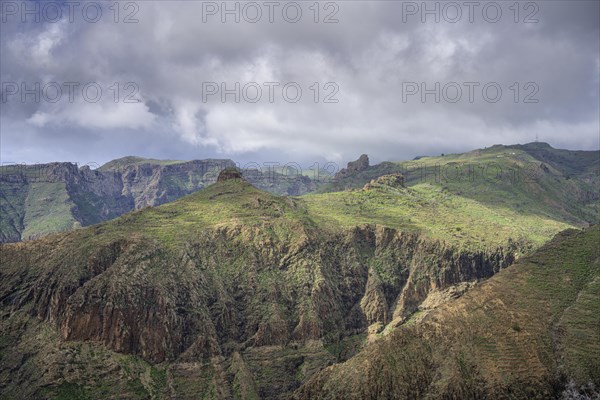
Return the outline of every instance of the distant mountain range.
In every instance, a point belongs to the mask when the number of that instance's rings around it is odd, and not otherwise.
[[[598,220],[599,151],[557,150],[544,143],[531,143],[526,145],[496,146],[463,154],[448,155],[441,157],[422,157],[417,160],[402,162],[386,162],[371,166],[366,155],[339,172],[333,182],[325,172],[318,181],[294,172],[288,173],[279,169],[267,173],[256,170],[244,170],[245,179],[258,188],[275,194],[297,196],[316,191],[321,193],[360,188],[373,179],[385,174],[402,173],[408,186],[428,183],[443,188],[449,192],[487,204],[505,206],[515,210],[538,214],[579,225]],[[157,160],[134,157],[125,157],[110,162],[95,170],[69,163],[54,163],[25,166],[19,165],[0,167],[0,242],[12,242],[31,239],[50,233],[68,230],[109,220],[132,210],[163,204],[194,192],[214,183],[221,169],[236,166],[232,160],[214,159],[189,161]]]

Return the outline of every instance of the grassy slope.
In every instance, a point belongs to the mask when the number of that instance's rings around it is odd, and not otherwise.
[[[294,224],[312,224],[305,211],[297,207],[292,199],[276,196],[259,190],[247,183],[239,180],[232,180],[212,185],[200,191],[177,200],[157,207],[150,207],[124,215],[112,221],[85,229],[85,235],[103,233],[105,237],[122,237],[132,234],[144,234],[165,243],[175,245],[181,241],[199,234],[203,229],[225,225],[238,225],[242,223],[247,227],[258,226],[267,221],[272,222],[274,226],[282,228],[282,234],[292,235]]]
[[[27,239],[31,237],[36,237],[50,233],[70,230],[80,225],[73,215],[72,210],[75,205],[69,197],[65,184],[61,182],[31,182],[27,184],[22,182],[13,182],[9,181],[2,181],[0,192],[0,210],[2,214],[0,218],[0,230],[3,236],[10,241],[16,241],[22,238]]]
[[[386,195],[375,201],[372,195],[335,195],[325,194],[321,197],[307,196],[307,203],[317,220],[345,224],[365,223],[371,221],[402,228],[422,229],[442,239],[461,241],[466,238],[462,224],[467,221],[464,212],[473,212],[472,221],[486,221],[496,228],[498,218],[520,225],[517,219],[524,221],[523,228],[536,227],[536,219],[561,221],[573,225],[584,225],[586,221],[597,221],[599,209],[598,180],[598,153],[558,150],[541,143],[515,146],[495,146],[488,149],[441,157],[427,157],[408,163],[382,163],[332,185],[321,186],[320,192],[351,187],[360,188],[366,182],[383,174],[401,171],[405,173],[408,185],[414,187],[408,198],[392,200]],[[29,185],[4,181],[0,190],[0,227],[4,240],[12,241],[70,229],[78,225],[76,218],[86,225],[101,221],[96,209],[104,201],[92,195],[76,195],[70,199],[59,183],[45,183],[43,179]],[[158,186],[164,195],[161,201],[172,201],[198,186],[197,177],[165,176]],[[174,160],[156,160],[137,157],[124,157],[102,165],[100,171],[119,170],[131,165],[174,165],[186,162]],[[4,166],[1,170],[3,176],[12,173],[30,175],[31,182],[35,182],[35,175],[44,171],[34,167]],[[474,174],[456,178],[454,170],[443,167],[448,165],[493,166],[486,170],[476,169]],[[258,182],[263,189],[285,193],[288,187],[295,183],[279,179],[272,184],[266,179]],[[441,230],[442,223],[431,222],[431,209],[441,213],[436,216],[449,224]],[[418,203],[429,202],[423,213],[417,204],[406,205],[411,197]],[[528,166],[539,166],[543,160],[548,169],[522,170]],[[534,231],[533,235],[538,242],[549,235]],[[432,173],[436,165],[441,166],[441,180]],[[71,211],[75,203],[79,212],[77,217]],[[335,204],[336,208],[323,206],[326,201]],[[494,173],[501,170],[500,179],[494,179]],[[513,179],[518,168],[521,172],[518,179]],[[479,240],[477,235],[468,239]],[[440,197],[452,198],[450,202]],[[351,214],[347,217],[340,210]],[[453,197],[444,191],[457,195]]]
[[[99,225],[62,234],[51,235],[39,241],[6,245],[9,249],[27,248],[45,261],[22,261],[22,265],[30,265],[22,274],[39,277],[43,270],[42,265],[68,264],[68,268],[53,274],[51,279],[79,280],[78,274],[87,270],[88,258],[117,238],[132,239],[142,236],[148,240],[135,253],[134,258],[123,262],[125,269],[142,268],[133,282],[127,272],[97,278],[96,283],[102,279],[111,279],[109,287],[103,290],[104,295],[116,286],[125,285],[123,293],[137,293],[141,282],[156,282],[155,287],[160,289],[171,274],[181,273],[167,289],[175,298],[190,277],[199,273],[197,268],[188,271],[179,264],[181,255],[166,250],[162,245],[178,248],[180,244],[202,239],[204,228],[243,224],[244,233],[252,240],[268,241],[271,235],[279,236],[286,247],[302,240],[299,230],[312,224],[302,210],[297,210],[292,200],[262,192],[241,181],[228,181],[160,207],[147,208]],[[94,343],[64,342],[53,328],[29,315],[27,306],[18,311],[10,310],[10,305],[0,311],[2,330],[0,334],[0,382],[14,382],[0,389],[0,398],[21,398],[22,381],[15,382],[15,371],[28,382],[27,390],[37,391],[41,387],[47,386],[52,398],[149,398],[151,393],[161,398],[215,399],[216,393],[227,389],[222,362],[215,359],[151,366],[137,357],[118,354]],[[264,293],[286,291],[291,279],[305,279],[291,267],[289,273],[261,262],[258,273],[252,265],[255,254],[242,254],[232,259],[230,264],[219,264],[214,277],[207,271],[205,283],[197,289],[204,294],[224,291],[218,282],[217,273],[229,285],[253,285],[254,279],[259,287],[248,300],[252,309],[260,310],[268,316],[270,307],[286,307],[272,302]],[[246,377],[248,367],[257,377],[257,385],[268,386],[270,380],[286,378],[291,365],[305,365],[309,369],[313,361],[320,369],[331,356],[324,350],[299,349],[295,351],[274,346],[244,353],[249,366],[236,365],[231,372],[240,391],[253,392],[252,385]],[[3,263],[1,272],[8,292],[30,289],[18,285],[23,276],[17,269],[15,281],[11,282],[6,278],[8,264]],[[214,251],[236,252],[244,249],[237,237],[235,242],[220,240],[203,244],[208,247],[226,245],[231,247]],[[202,309],[201,304],[185,303],[190,314]],[[139,258],[153,259],[153,267],[148,268]],[[143,302],[148,291],[131,296]],[[272,251],[267,242],[260,242],[267,252]],[[47,288],[60,292],[52,281]],[[66,378],[65,382],[56,388],[56,382]],[[44,250],[33,251],[36,245],[42,246]],[[286,293],[285,298],[298,298]],[[206,266],[210,265],[210,260],[203,260]],[[26,258],[24,253],[12,253]],[[280,284],[285,277],[286,285]]]
[[[523,214],[533,214],[578,225],[586,225],[586,222],[597,223],[599,219],[599,194],[598,183],[600,153],[596,151],[572,151],[555,149],[543,143],[533,143],[525,145],[505,146],[498,145],[461,154],[453,154],[437,157],[423,157],[418,160],[392,163],[387,162],[372,166],[361,172],[339,180],[336,184],[326,185],[320,188],[320,192],[337,191],[352,188],[360,188],[368,181],[383,174],[400,172],[405,175],[407,185],[412,186],[426,183],[446,189],[455,194],[472,199],[489,206],[509,208]]]
[[[579,386],[592,382],[600,388],[600,261],[599,257],[600,227],[594,226],[583,232],[572,230],[563,232],[536,252],[469,291],[466,295],[435,310],[419,322],[403,326],[344,364],[329,368],[307,383],[298,393],[298,398],[479,398],[543,399],[557,396],[567,380],[572,380]]]
[[[24,229],[21,235],[25,239],[55,232],[65,231],[80,226],[79,222],[74,217],[72,211],[74,204],[68,195],[66,187],[63,182],[38,182],[40,183],[30,183],[28,195],[25,201]]]
[[[404,215],[414,218],[410,229],[422,230],[436,238],[444,238],[454,243],[494,248],[510,237],[519,238],[524,229],[534,229],[539,237],[531,236],[533,243],[549,236],[564,225],[533,216],[530,221],[517,221],[509,215],[498,211],[489,218],[490,227],[502,233],[484,242],[475,242],[487,224],[474,224],[471,214],[478,212],[486,214],[490,211],[475,203],[428,187],[397,190],[387,189],[310,196],[296,199],[276,196],[256,189],[242,180],[221,182],[171,203],[126,214],[112,221],[62,234],[54,235],[33,244],[9,244],[10,248],[40,244],[49,248],[41,257],[54,259],[51,263],[72,263],[74,267],[64,278],[78,284],[77,270],[89,269],[89,260],[68,261],[64,256],[71,254],[87,255],[94,254],[121,239],[140,239],[146,252],[136,253],[136,257],[148,257],[154,250],[165,256],[155,261],[156,265],[143,272],[143,280],[165,280],[163,266],[173,263],[172,253],[163,248],[179,249],[195,237],[206,235],[207,229],[225,226],[244,227],[242,232],[257,241],[269,253],[273,235],[290,247],[302,242],[303,236],[323,234],[329,230],[339,230],[356,223],[368,222],[403,228]],[[124,375],[123,381],[109,381],[98,389],[97,376],[106,370],[87,371],[98,363],[88,363],[90,352],[99,353],[102,347],[79,343],[77,352],[85,353],[81,358],[64,351],[60,339],[42,325],[27,333],[30,337],[27,342],[18,341],[21,350],[9,354],[27,354],[32,343],[45,347],[37,354],[47,354],[46,346],[53,355],[52,365],[64,365],[65,369],[74,368],[96,390],[107,391],[95,393],[93,398],[122,390],[122,385],[128,385],[126,392],[139,394],[144,399],[155,385],[160,385],[165,379],[148,378],[150,367],[144,366]],[[211,393],[221,387],[215,377],[220,375],[218,361],[202,366],[181,365],[170,369],[170,385],[178,393],[194,393],[201,389],[211,398]],[[312,359],[302,354],[282,355],[244,353],[259,386],[273,377],[266,372],[285,369],[288,362],[293,364]],[[256,280],[261,292],[267,293],[274,288],[284,291],[281,279],[299,280],[293,284],[300,287],[304,277],[302,270],[291,269],[288,275],[268,269],[257,274]],[[235,282],[241,271],[246,271],[248,266],[242,257],[235,257],[231,265],[219,264],[219,273],[225,282]],[[11,341],[4,345],[9,347],[24,325],[33,326],[37,323],[26,315],[16,314],[5,320],[4,326],[14,324],[15,334],[5,336]],[[351,204],[346,210],[330,196],[348,196],[340,199],[352,202],[365,196],[376,215],[365,215],[362,209]],[[104,350],[100,364],[110,367],[122,364],[123,356]],[[67,398],[74,393],[91,393],[86,389],[65,383],[59,390]],[[36,376],[33,370],[47,364],[47,359],[37,356],[23,371]],[[246,374],[243,366],[236,366],[240,379],[240,390],[252,392],[252,383],[242,379]],[[449,220],[463,228],[458,233],[465,236],[452,237],[444,230]],[[234,252],[242,248],[237,242],[226,242],[229,247],[221,251]],[[128,287],[124,293],[134,293],[136,282],[122,281]],[[33,261],[28,271],[31,276],[39,274]],[[127,275],[115,272],[119,278],[106,287],[112,287]],[[249,303],[263,304],[264,298],[250,298]],[[22,359],[4,360],[21,366]],[[124,261],[123,268],[131,268],[136,263],[131,259],[132,265]],[[205,376],[206,381],[196,381],[190,377]],[[185,273],[177,281],[180,286],[186,280]],[[107,378],[114,379],[114,368]],[[278,308],[267,302],[263,306]],[[279,314],[272,311],[275,322]],[[218,289],[209,283],[206,288]],[[57,371],[58,377],[67,372]],[[269,316],[269,309],[261,310]],[[312,357],[320,360],[322,355]]]
[[[23,228],[23,220],[25,213],[25,201],[29,187],[21,183],[3,181],[0,186],[0,240],[8,242],[17,241],[20,239]]]
[[[339,230],[362,224],[378,224],[399,229],[424,232],[427,236],[456,245],[477,248],[499,246],[511,241],[538,246],[557,232],[571,225],[534,215],[522,215],[508,209],[498,207],[494,208],[446,192],[430,185],[420,185],[407,189],[380,188],[367,191],[342,192],[303,196],[298,198],[281,197],[261,191],[243,181],[226,181],[206,188],[196,193],[158,207],[150,207],[124,215],[113,220],[81,231],[82,240],[102,233],[105,241],[111,238],[142,234],[153,237],[165,243],[174,245],[201,232],[204,228],[225,225],[263,226],[266,221],[277,230],[276,234],[293,241],[295,229],[300,226],[308,228],[318,226],[325,230]]]
[[[425,157],[418,160],[416,164],[398,163],[410,171],[406,176],[409,185],[427,182],[444,187],[455,193],[492,206],[501,205],[525,213],[534,214],[579,224],[585,221],[598,222],[598,200],[589,200],[590,194],[599,191],[589,180],[590,171],[600,172],[594,158],[598,156],[598,152],[576,152],[582,154],[569,157],[567,161],[547,163],[552,154],[568,155],[569,151],[543,147],[540,151],[532,150],[531,144],[522,146],[495,146],[482,150],[476,150],[468,153],[447,155],[443,157]],[[439,166],[439,172],[435,175],[435,166]],[[463,175],[457,175],[456,165]],[[580,170],[582,174],[575,174],[574,170]],[[548,168],[541,167],[543,162]]]
[[[555,149],[550,146],[546,143],[531,143],[523,145],[514,145],[509,147],[523,150],[537,159],[550,164],[556,168],[564,171],[568,176],[577,177],[588,180],[598,180],[598,170],[600,167],[600,154],[596,151],[578,151]]]
[[[375,223],[404,230],[420,230],[432,237],[452,243],[474,246],[496,245],[505,243],[510,239],[514,241],[530,241],[539,245],[560,230],[566,229],[569,225],[541,216],[519,213],[504,206],[492,206],[453,194],[437,186],[426,183],[403,189],[383,188],[379,189],[336,192],[301,197],[311,215],[320,223],[327,225],[335,224],[346,227],[369,223]]]

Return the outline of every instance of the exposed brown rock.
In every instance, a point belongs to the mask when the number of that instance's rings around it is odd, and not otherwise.
[[[372,180],[363,187],[363,190],[368,190],[377,187],[386,186],[394,188],[401,188],[405,187],[403,174],[398,173],[383,175],[377,178]]]
[[[238,170],[234,168],[226,168],[219,173],[217,180],[217,182],[223,182],[228,180],[243,179],[242,173]]]
[[[348,163],[346,168],[343,169],[338,172],[335,177],[338,178],[342,178],[364,170],[369,167],[369,160],[368,155],[362,154],[357,160]]]
[[[427,239],[417,233],[407,233],[380,226],[364,225],[323,238],[298,226],[294,242],[277,236],[272,230],[240,225],[207,229],[180,251],[169,249],[150,239],[131,237],[88,249],[66,235],[56,235],[40,241],[2,246],[3,258],[1,305],[8,312],[23,312],[56,328],[62,339],[75,342],[103,344],[107,350],[139,356],[152,363],[188,363],[199,368],[188,380],[205,371],[201,366],[218,358],[227,363],[234,352],[258,354],[262,349],[281,350],[277,360],[264,359],[247,361],[254,375],[264,373],[257,365],[277,368],[271,377],[255,376],[261,398],[282,398],[299,386],[298,371],[317,371],[329,361],[319,351],[314,350],[315,364],[306,363],[305,356],[292,349],[303,348],[312,342],[330,344],[357,333],[378,332],[395,317],[405,318],[418,309],[431,291],[442,290],[463,281],[473,281],[490,276],[513,261],[515,248],[469,252]]]

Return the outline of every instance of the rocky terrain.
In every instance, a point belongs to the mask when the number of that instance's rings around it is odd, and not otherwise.
[[[278,169],[247,169],[242,171],[244,178],[258,188],[275,194],[294,196],[315,192],[324,193],[363,188],[383,175],[401,174],[403,180],[397,185],[410,187],[427,183],[438,187],[451,193],[493,206],[506,206],[529,214],[534,213],[579,226],[598,221],[600,194],[600,153],[592,151],[572,151],[555,149],[544,143],[531,143],[526,145],[498,146],[466,153],[441,157],[424,157],[408,162],[385,162],[371,166],[367,155],[362,155],[332,177],[321,171],[318,181],[292,170]],[[232,160],[206,160],[184,161],[155,160],[136,157],[125,157],[110,162],[94,170],[69,163],[55,163],[25,166],[21,165],[7,165],[0,167],[0,243],[32,239],[50,233],[68,230],[109,220],[132,210],[164,204],[213,184],[221,170],[236,166]]]
[[[594,159],[577,153],[577,165],[559,151],[537,165],[543,178],[531,185],[479,185],[480,194],[450,182],[417,182],[397,170],[363,180],[381,169],[362,157],[338,176],[338,182],[351,182],[356,188],[297,196],[281,196],[261,190],[247,180],[247,173],[215,160],[187,163],[126,158],[94,170],[51,164],[52,185],[40,185],[30,170],[6,189],[23,203],[2,201],[3,216],[25,215],[26,229],[49,227],[71,215],[72,226],[93,225],[42,236],[35,240],[0,244],[0,398],[106,399],[213,399],[558,398],[565,392],[593,394],[598,383],[598,252],[598,226],[581,231],[572,228],[593,223],[594,194],[578,203],[566,204],[594,182]],[[507,165],[516,163],[505,148],[472,153],[468,159],[503,158]],[[556,186],[568,180],[581,191],[558,196]],[[542,204],[534,210],[524,189],[534,188]],[[519,203],[509,200],[520,194]]]
[[[303,201],[268,194],[247,183],[233,170],[225,170],[216,184],[175,202],[130,213],[109,222],[28,242],[3,245],[0,274],[2,321],[0,386],[4,398],[65,396],[76,392],[81,398],[286,398],[304,382],[329,364],[346,360],[379,335],[405,323],[423,304],[428,310],[464,293],[465,288],[504,269],[534,243],[517,242],[506,236],[482,246],[459,241],[443,241],[420,231],[405,231],[377,224],[357,225],[351,228],[320,223]],[[557,229],[553,223],[537,219],[535,224]],[[386,193],[384,188],[368,190],[368,194]],[[391,181],[385,177],[378,185]]]
[[[523,259],[486,281],[477,285],[460,298],[450,301],[431,312],[418,315],[388,336],[382,338],[345,363],[329,367],[316,374],[295,393],[293,399],[416,399],[445,398],[476,399],[483,398],[506,399],[594,399],[600,397],[600,316],[600,228],[596,225],[582,232],[573,230],[563,232],[533,254]]]

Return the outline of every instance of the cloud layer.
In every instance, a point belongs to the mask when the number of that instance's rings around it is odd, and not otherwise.
[[[366,152],[375,160],[412,158],[416,155],[467,150],[499,143],[510,144],[534,141],[536,135],[555,146],[577,149],[598,149],[600,52],[599,3],[590,1],[521,2],[517,8],[510,2],[482,2],[470,9],[461,2],[321,2],[316,8],[313,2],[228,2],[224,10],[221,2],[182,1],[120,2],[118,12],[107,3],[82,3],[70,16],[62,3],[63,16],[53,23],[54,9],[45,9],[43,2],[15,2],[17,11],[3,4],[0,68],[2,81],[1,154],[2,162],[40,162],[59,160],[99,163],[128,154],[177,159],[228,157],[243,161],[344,162]],[[32,11],[23,22],[22,7]],[[95,20],[98,4],[102,4],[101,17]],[[38,6],[40,22],[33,21]]]

